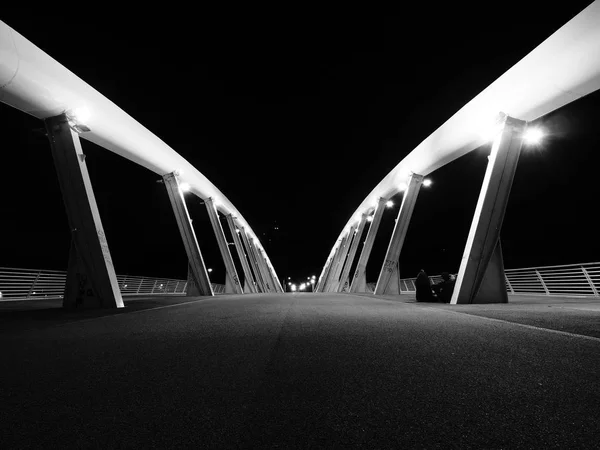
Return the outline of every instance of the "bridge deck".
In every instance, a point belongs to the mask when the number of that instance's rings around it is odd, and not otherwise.
[[[424,448],[447,447],[466,448],[549,447],[592,448],[600,438],[597,420],[600,410],[600,390],[597,379],[600,344],[598,301],[583,299],[518,299],[507,305],[466,305],[416,304],[411,301],[342,294],[234,295],[192,299],[173,297],[129,300],[124,311],[69,313],[49,304],[0,304],[4,368],[0,376],[0,420],[4,427],[3,440],[6,447],[67,447],[314,448]]]

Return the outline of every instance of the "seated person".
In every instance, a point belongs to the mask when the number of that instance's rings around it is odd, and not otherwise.
[[[432,290],[432,285],[431,281],[425,271],[421,269],[415,280],[416,296],[416,302],[436,302],[437,300]]]
[[[439,283],[438,283],[432,287],[436,293],[439,300],[444,303],[450,303],[451,298],[455,283],[455,278],[447,272],[443,272],[441,275],[443,280]]]

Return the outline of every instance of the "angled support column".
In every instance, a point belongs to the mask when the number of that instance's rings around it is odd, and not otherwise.
[[[258,264],[261,269],[262,276],[266,283],[269,292],[276,292],[276,290],[272,276],[267,267],[263,254],[263,250],[261,249],[253,242],[256,253],[257,260]]]
[[[63,308],[120,308],[124,307],[109,249],[101,221],[78,134],[71,129],[65,113],[45,120],[45,124],[49,140],[71,232],[71,246],[69,256],[67,279],[63,300]]]
[[[166,188],[182,239],[188,259],[188,279],[187,296],[210,296],[214,295],[211,283],[206,268],[189,215],[182,192],[180,188],[176,172],[163,175],[163,180]]]
[[[351,268],[364,230],[367,219],[367,214],[362,214],[360,221],[355,233],[348,255],[346,265],[345,265],[340,278],[339,292],[348,292],[350,285],[349,280],[348,280]]]
[[[243,293],[234,263],[230,252],[218,214],[216,207],[212,198],[207,198],[205,203],[208,213],[216,238],[223,261],[226,269],[225,292],[228,293],[242,294]]]
[[[264,270],[265,275],[268,280],[271,287],[271,292],[278,292],[277,285],[279,284],[278,281],[271,270],[267,259],[266,252],[262,249],[257,249],[260,263]]]
[[[328,284],[325,290],[327,292],[337,292],[339,285],[339,281],[340,275],[344,265],[349,250],[351,239],[352,241],[355,227],[354,224],[344,237],[340,245],[340,251],[337,260],[333,266],[332,265],[331,276],[329,277]]]
[[[253,256],[257,266],[259,274],[263,284],[263,293],[269,293],[273,291],[273,287],[271,283],[272,283],[266,272],[261,260],[260,255],[256,246],[253,239],[249,238],[248,241],[250,246],[251,252]]]
[[[333,259],[335,255],[329,258],[328,258],[322,270],[322,272],[320,276],[314,289],[314,292],[321,292],[321,288],[323,287],[326,282]]]
[[[284,292],[280,282],[273,265],[272,264],[269,257],[268,256],[265,250],[264,254],[264,258],[267,265],[267,267],[270,273],[273,280],[274,286],[276,291],[282,293]]]
[[[344,236],[339,242],[333,256],[333,258],[328,271],[327,276],[321,288],[321,292],[328,292],[333,280],[334,280],[336,267],[337,267],[345,242],[346,237]]]
[[[451,302],[453,304],[488,303],[508,303],[503,262],[499,236],[521,149],[526,122],[502,114],[503,130],[494,141],[474,216],[463,255]]]
[[[243,242],[247,250],[250,263],[256,279],[256,285],[257,289],[261,292],[267,292],[266,286],[259,268],[254,251],[250,244],[249,239],[246,232],[244,227],[237,225],[240,230],[240,234]]]
[[[350,292],[355,293],[361,292],[363,293],[367,291],[366,284],[366,268],[374,242],[381,220],[385,206],[386,198],[380,197],[376,206],[372,222],[369,228],[365,242],[351,283]]]
[[[413,173],[410,177],[407,190],[405,191],[394,229],[378,279],[374,293],[378,295],[400,294],[400,280],[398,267],[400,254],[421,185],[424,177]]]
[[[234,242],[239,258],[241,262],[244,274],[245,280],[243,289],[245,293],[256,293],[257,291],[248,262],[243,246],[241,242],[239,234],[241,233],[239,229],[235,226],[233,218],[231,214],[226,216],[226,217],[229,228],[233,237]]]

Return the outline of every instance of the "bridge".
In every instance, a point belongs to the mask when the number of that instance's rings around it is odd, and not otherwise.
[[[499,448],[536,446],[592,448],[598,440],[597,323],[600,270],[597,263],[505,270],[500,235],[521,150],[535,129],[531,122],[600,89],[600,59],[589,55],[600,55],[600,3],[594,2],[530,52],[434,131],[391,170],[358,205],[335,240],[310,293],[287,293],[287,281],[279,277],[261,239],[231,201],[201,172],[155,134],[7,24],[0,22],[0,101],[43,121],[66,210],[71,238],[67,271],[0,268],[0,301],[0,312],[0,324],[7,343],[3,401],[0,419],[12,429],[5,441],[10,446],[90,446],[287,447],[333,446],[393,448],[446,446]],[[159,175],[170,201],[188,263],[186,280],[117,275],[89,176],[82,138]],[[415,278],[401,275],[399,261],[421,187],[427,188],[435,171],[488,143],[492,147],[450,303],[415,303]],[[225,270],[224,280],[211,279],[188,209],[193,202],[205,207]],[[402,196],[390,241],[376,280],[368,280],[366,270],[388,201]]]

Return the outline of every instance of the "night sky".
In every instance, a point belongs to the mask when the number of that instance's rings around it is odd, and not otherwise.
[[[109,98],[198,168],[230,199],[260,237],[280,278],[302,279],[319,274],[332,245],[352,213],[374,186],[410,151],[466,103],[590,3],[565,1],[562,6],[528,3],[528,8],[496,6],[477,11],[454,4],[446,9],[426,3],[397,14],[359,11],[272,9],[238,11],[233,8],[188,10],[174,7],[168,10],[103,11],[56,8],[4,12],[1,19]],[[600,241],[597,237],[597,168],[600,161],[600,94],[594,93],[539,120],[551,133],[540,147],[523,149],[501,233],[506,268],[600,261]],[[68,224],[47,139],[38,131],[44,123],[1,103],[2,139],[0,154],[2,205],[0,209],[0,266],[66,270],[69,247]],[[164,186],[157,183],[160,176],[82,139],[95,195],[117,273],[180,278],[186,277],[186,256]],[[432,173],[433,186],[421,189],[400,261],[401,277],[413,277],[422,266],[429,274],[458,270],[490,149],[487,145]],[[213,269],[213,282],[224,283],[224,270],[206,211],[200,200],[189,195],[187,203],[206,264]],[[376,281],[402,195],[398,195],[394,209],[386,210],[367,271],[368,281]]]

